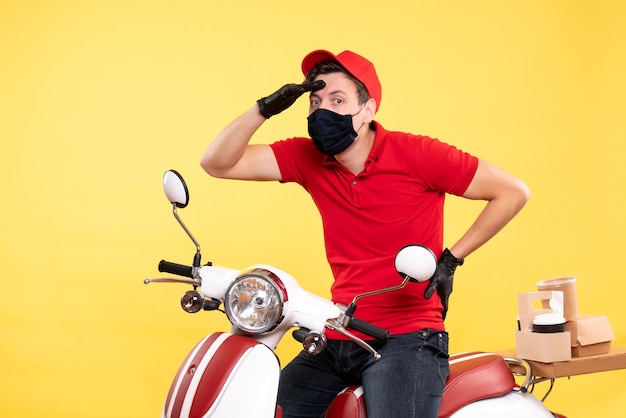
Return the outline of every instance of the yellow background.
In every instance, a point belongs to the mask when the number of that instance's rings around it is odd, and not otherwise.
[[[203,245],[204,260],[240,269],[257,262],[276,265],[292,273],[306,288],[326,295],[330,280],[323,252],[319,218],[308,196],[298,186],[216,180],[205,175],[197,164],[203,149],[225,124],[284,83],[300,81],[299,60],[312,49],[355,50],[374,61],[383,85],[382,106],[377,118],[386,128],[434,136],[499,165],[523,179],[534,193],[525,210],[498,236],[469,258],[458,272],[447,325],[451,334],[451,352],[513,348],[517,293],[533,291],[537,280],[569,274],[578,277],[579,312],[607,314],[616,335],[614,346],[626,346],[624,179],[626,148],[626,3],[619,1],[317,1],[0,1],[1,268],[0,293],[0,415],[16,417],[158,417],[171,378],[186,353],[205,333],[226,327],[219,313],[186,314],[177,306],[184,285],[142,285],[143,277],[159,276],[155,266],[161,258],[189,264],[194,248],[175,222],[160,187],[163,171],[174,167],[188,179],[192,204],[181,215]],[[570,417],[621,416],[626,408],[625,370],[560,379],[546,405]],[[265,124],[255,140],[266,142],[306,132],[306,105],[304,100]],[[464,232],[483,204],[449,198],[446,241],[449,245]],[[285,340],[278,349],[283,362],[295,353],[298,344]]]

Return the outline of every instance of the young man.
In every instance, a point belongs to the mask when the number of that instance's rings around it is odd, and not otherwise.
[[[397,251],[409,244],[424,244],[439,257],[437,271],[428,282],[411,284],[401,291],[362,299],[358,311],[359,318],[391,331],[391,338],[385,343],[372,342],[383,358],[377,362],[365,350],[336,333],[328,333],[329,343],[325,351],[315,357],[302,351],[282,372],[279,399],[285,417],[319,417],[339,391],[351,384],[363,384],[369,418],[403,417],[437,417],[441,394],[448,374],[448,337],[444,326],[455,270],[467,256],[491,238],[516,215],[529,198],[529,191],[521,181],[491,164],[434,139],[384,129],[374,118],[381,102],[381,86],[373,64],[363,57],[348,50],[337,55],[319,49],[307,55],[301,64],[307,80],[302,84],[288,84],[256,104],[224,129],[205,151],[200,164],[209,175],[221,178],[297,182],[309,192],[321,214],[327,257],[335,279],[331,289],[333,301],[347,305],[358,294],[399,284],[393,261]],[[251,137],[266,120],[286,109],[304,92],[310,92],[308,127],[311,138],[292,138],[270,144],[249,144]],[[486,201],[484,209],[462,237],[448,249],[443,250],[443,207],[445,194]]]

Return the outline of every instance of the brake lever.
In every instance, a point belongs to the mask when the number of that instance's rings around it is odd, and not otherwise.
[[[176,283],[189,284],[195,286],[201,286],[201,280],[197,279],[188,279],[168,278],[154,278],[150,279],[144,279],[144,284],[148,284],[153,282],[158,283]]]
[[[341,325],[341,321],[336,320],[334,321],[326,321],[326,327],[343,335],[349,338],[371,354],[372,354],[376,361],[380,360],[382,356],[372,347],[363,340],[353,334],[345,329],[343,325]]]

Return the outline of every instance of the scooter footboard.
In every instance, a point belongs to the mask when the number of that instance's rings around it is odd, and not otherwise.
[[[227,418],[238,416],[274,416],[280,370],[279,362],[273,351],[263,344],[251,338],[225,333],[213,333],[201,340],[182,363],[170,388],[163,411],[163,418],[198,418],[202,417]]]

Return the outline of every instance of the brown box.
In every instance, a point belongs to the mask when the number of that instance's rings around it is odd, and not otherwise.
[[[535,310],[533,307],[533,301],[538,300],[543,301],[551,299],[553,295],[551,291],[524,293],[518,295],[519,315],[519,319],[520,329],[515,333],[516,347],[516,356],[524,359],[547,363],[566,361],[571,360],[572,351],[571,348],[571,333],[568,331],[552,333],[537,333],[532,331],[533,320],[537,315],[547,313],[553,313],[553,309],[545,309]]]
[[[615,337],[610,325],[607,317],[602,315],[596,315],[584,314],[579,316],[577,320],[566,322],[565,329],[570,332],[571,336],[572,357],[583,357],[608,353],[610,350],[611,342]]]
[[[515,331],[516,351],[516,356],[523,359],[549,363],[571,360],[570,333],[566,331],[557,333],[538,333],[530,331]]]

